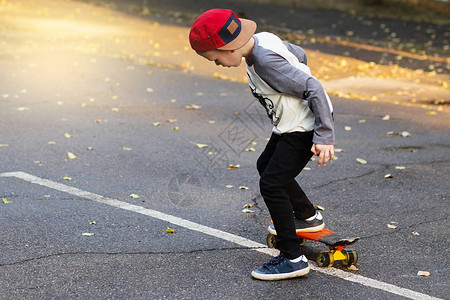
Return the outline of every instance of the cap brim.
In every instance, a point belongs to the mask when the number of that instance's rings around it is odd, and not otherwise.
[[[240,18],[241,24],[241,31],[237,37],[232,41],[224,46],[223,46],[217,49],[224,50],[235,50],[240,48],[244,46],[250,39],[256,31],[257,25],[254,21]]]

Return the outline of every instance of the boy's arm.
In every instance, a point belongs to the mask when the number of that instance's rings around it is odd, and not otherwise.
[[[334,125],[332,113],[332,109],[327,96],[321,84],[317,79],[310,75],[293,66],[283,58],[274,52],[268,51],[264,56],[264,60],[255,62],[255,70],[261,78],[269,84],[272,88],[281,93],[283,93],[307,100],[310,108],[315,116],[313,143],[317,145],[334,145],[335,141],[334,134]]]

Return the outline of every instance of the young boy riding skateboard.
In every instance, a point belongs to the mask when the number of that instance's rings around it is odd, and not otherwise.
[[[298,46],[282,41],[273,34],[265,32],[255,34],[257,24],[251,20],[239,19],[231,10],[221,9],[213,9],[205,12],[198,17],[192,26],[189,36],[191,46],[199,55],[224,67],[238,67],[245,57],[249,85],[253,95],[264,107],[273,125],[271,138],[257,161],[257,166],[260,176],[260,191],[270,213],[273,223],[269,228],[270,233],[275,234],[280,255],[272,259],[262,267],[252,272],[254,278],[264,280],[277,280],[303,276],[309,272],[308,261],[301,251],[298,237],[296,231],[312,232],[319,231],[325,227],[321,214],[317,212],[295,179],[309,161],[313,154],[318,156],[318,166],[325,166],[334,156],[334,139],[333,108],[329,98],[319,81],[311,75],[305,51]]]

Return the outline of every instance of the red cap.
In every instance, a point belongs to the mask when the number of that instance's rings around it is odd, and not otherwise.
[[[211,9],[200,15],[195,21],[191,28],[189,36],[190,43],[192,48],[197,51],[205,51],[217,49],[226,50],[235,50],[240,48],[248,42],[255,32],[257,27],[255,22],[247,19],[239,19],[231,10],[225,9]]]

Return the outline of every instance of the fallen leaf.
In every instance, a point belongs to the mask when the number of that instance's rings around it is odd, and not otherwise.
[[[215,121],[213,120],[207,120],[207,123],[210,124],[215,124]]]
[[[69,152],[68,151],[67,155],[69,159],[76,159],[77,158],[73,153]]]
[[[325,211],[325,208],[319,205],[314,205],[314,208],[317,210],[321,211]]]
[[[233,188],[235,186],[231,185],[223,185],[227,188]]]
[[[63,180],[69,181],[73,179],[70,177],[62,177],[62,181]]]
[[[359,123],[367,123],[367,120],[361,119],[363,120],[359,120]]]
[[[73,135],[68,133],[64,133],[64,136],[67,138],[73,138],[74,136]]]
[[[87,147],[87,150],[91,151],[95,149],[92,147]]]
[[[175,233],[176,231],[177,230],[169,227],[167,227],[166,232],[171,233]]]
[[[246,206],[245,204],[243,208],[250,208],[254,206],[251,204],[246,204]]]
[[[245,151],[248,152],[252,152],[256,151],[256,149],[252,147],[248,147],[250,148],[246,148]]]
[[[419,236],[420,234],[416,231],[411,232],[412,235]]]
[[[148,92],[152,92],[155,90],[152,88],[147,88],[146,91]]]
[[[304,170],[309,171],[312,169],[309,167],[304,167],[303,171]]]
[[[0,148],[3,147],[9,147],[9,145],[7,144],[0,144]]]
[[[155,122],[150,124],[152,124],[152,126],[160,126],[164,124],[160,122]]]
[[[411,135],[409,132],[405,131],[403,131],[400,135],[403,137],[410,137]]]
[[[123,147],[123,150],[126,151],[131,151],[132,149],[133,148]]]
[[[361,164],[367,164],[367,161],[361,158],[356,158],[356,161]]]
[[[169,119],[165,121],[169,122],[167,123],[174,123],[178,121],[175,119]]]
[[[351,131],[352,128],[350,126],[346,126],[344,127],[345,131]]]
[[[386,115],[381,119],[384,120],[390,120],[390,115]]]
[[[247,208],[246,208],[241,211],[244,213],[253,213],[256,211],[251,210]]]
[[[354,265],[350,265],[347,269],[347,270],[358,271],[359,269]]]
[[[129,196],[132,198],[139,198],[140,196],[136,194],[130,194]]]
[[[234,164],[229,164],[228,168],[225,170],[234,170],[240,168],[240,165],[239,164],[233,165]]]
[[[387,224],[387,227],[391,229],[395,229],[398,227],[395,225],[391,224]]]
[[[383,177],[388,178],[394,178],[394,175],[390,174],[387,174]]]
[[[250,189],[249,188],[245,186],[239,186],[239,189],[246,190]]]
[[[426,277],[430,276],[430,272],[426,271],[418,271],[417,275],[419,276]]]
[[[6,198],[2,198],[3,203],[8,204],[12,203],[12,201],[8,201]]]
[[[201,109],[201,106],[200,105],[192,104],[193,105],[188,105],[187,104],[186,109],[191,110],[197,110]]]
[[[177,130],[175,131],[179,130],[179,127],[178,126],[174,126],[173,128],[172,126],[172,130]]]
[[[404,166],[396,166],[395,169],[399,170],[403,170],[407,168]]]
[[[206,144],[202,144],[191,142],[189,142],[195,145],[199,148],[206,148],[210,146]]]
[[[92,236],[95,234],[93,233],[82,233],[83,236]]]
[[[96,225],[96,221],[92,221],[88,223],[91,225]]]
[[[339,148],[335,148],[334,151],[336,153],[344,152],[344,150]]]

